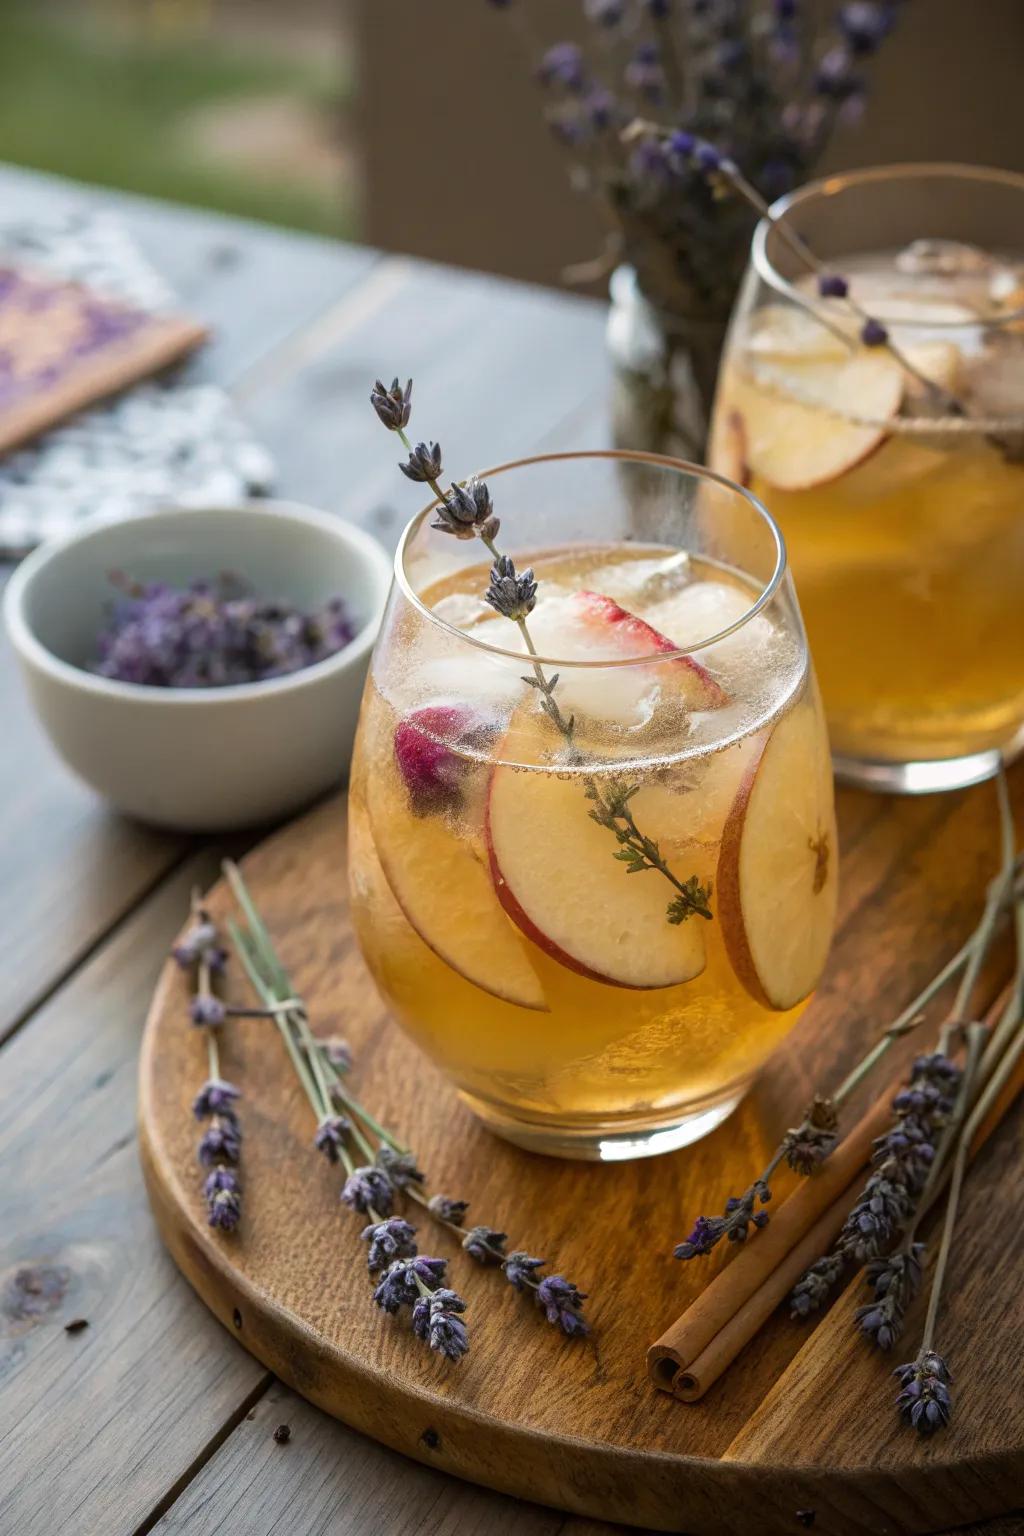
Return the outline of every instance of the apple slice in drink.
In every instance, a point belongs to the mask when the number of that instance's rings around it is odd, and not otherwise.
[[[437,756],[446,750],[434,743],[413,754],[409,734],[417,729],[415,716],[400,725],[406,729],[396,763],[378,769],[369,799],[369,817],[374,846],[388,885],[410,925],[429,948],[453,970],[484,991],[523,1008],[548,1011],[543,989],[514,926],[509,922],[495,894],[483,849],[455,828],[452,815],[443,812],[436,800],[426,799],[427,814],[416,814],[417,804],[408,779],[429,769],[433,779],[445,782],[438,769]],[[461,794],[472,797],[469,775],[480,778],[479,796],[485,785],[486,768],[464,768]],[[429,707],[418,714],[432,720],[442,712]]]
[[[726,821],[719,858],[717,880],[718,915],[725,944],[736,975],[751,995],[765,1007],[785,1012],[807,997],[818,982],[832,938],[837,896],[837,850],[832,798],[832,769],[817,715],[806,698],[778,721],[747,768]]]
[[[745,438],[746,461],[751,471],[779,490],[806,490],[833,480],[852,470],[887,439],[890,422],[900,410],[906,382],[903,369],[887,351],[865,348],[852,354],[800,360],[789,356],[783,361],[752,359],[751,375],[738,382],[731,408],[739,414]]]
[[[596,981],[637,989],[663,988],[683,983],[699,975],[705,967],[705,919],[694,915],[675,927],[665,919],[673,889],[656,870],[628,875],[623,863],[615,859],[616,843],[610,832],[592,819],[582,773],[562,778],[553,772],[498,764],[491,780],[486,813],[486,831],[494,889],[505,911],[537,947],[567,968]],[[510,728],[520,760],[543,764],[550,757],[552,726],[533,701],[522,706]],[[630,804],[646,834],[657,838],[658,828],[643,821],[643,790]],[[694,873],[692,853],[684,853],[672,862],[681,881]]]

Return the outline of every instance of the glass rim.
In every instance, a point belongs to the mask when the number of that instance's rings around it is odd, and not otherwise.
[[[1024,174],[998,168],[951,161],[919,162],[909,161],[854,169],[819,177],[779,197],[769,208],[773,220],[784,222],[793,211],[820,198],[838,195],[851,188],[904,180],[949,179],[991,184],[1019,194],[1022,199],[1022,218],[1024,214]],[[751,262],[758,276],[776,292],[806,303],[807,294],[779,272],[768,255],[767,244],[773,224],[763,217],[755,228],[751,246]],[[933,319],[897,322],[900,330],[961,331],[970,323],[994,330],[1024,319],[1024,304],[997,316],[978,316],[975,321]]]
[[[561,668],[620,668],[672,661],[706,648],[739,631],[770,603],[782,584],[788,561],[786,546],[777,522],[762,502],[745,487],[712,470],[683,459],[637,450],[574,450],[532,455],[483,469],[470,478],[488,479],[504,473],[540,464],[602,460],[643,463],[717,485],[749,504],[767,529],[774,545],[773,571],[747,610],[729,625],[691,645],[670,650],[658,650],[624,658],[570,659],[538,654],[532,658],[541,664]],[[405,568],[408,546],[422,524],[440,503],[437,496],[409,520],[400,538],[394,557],[394,581],[408,602],[431,624],[481,651],[522,664],[525,653],[492,644],[438,616],[416,592]]]

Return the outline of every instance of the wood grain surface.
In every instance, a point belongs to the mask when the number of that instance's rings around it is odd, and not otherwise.
[[[350,1037],[357,1049],[357,1092],[418,1151],[434,1186],[469,1198],[474,1215],[552,1260],[589,1292],[594,1341],[580,1346],[554,1336],[500,1280],[455,1255],[454,1274],[475,1303],[472,1351],[456,1372],[443,1366],[370,1306],[358,1220],[337,1206],[339,1179],[310,1151],[311,1119],[272,1028],[238,1025],[226,1035],[224,1071],[246,1093],[245,1222],[234,1240],[210,1234],[199,1203],[189,1102],[204,1074],[203,1043],[184,1021],[188,984],[174,967],[161,978],[142,1050],[140,1108],[143,1161],[159,1227],[176,1261],[217,1315],[258,1358],[316,1404],[395,1448],[486,1485],[583,1514],[696,1533],[786,1532],[797,1509],[816,1508],[820,1530],[862,1532],[873,1510],[891,1531],[914,1532],[1013,1508],[1024,1480],[1024,1432],[1017,1374],[1006,1368],[1024,1320],[1024,1297],[1016,1280],[1024,1252],[1011,1170],[1020,1150],[1016,1116],[980,1159],[958,1243],[941,1335],[958,1381],[955,1427],[927,1445],[897,1426],[886,1364],[851,1336],[849,1313],[859,1299],[852,1286],[821,1326],[809,1331],[776,1316],[737,1366],[695,1407],[674,1403],[648,1388],[643,1350],[704,1280],[700,1266],[678,1266],[667,1255],[694,1213],[750,1182],[790,1112],[839,1071],[966,935],[995,862],[995,799],[991,785],[944,800],[881,802],[850,793],[840,797],[843,900],[834,954],[818,998],[743,1107],[715,1135],[673,1156],[636,1164],[572,1165],[526,1155],[487,1136],[436,1072],[389,1022],[355,947],[347,918],[343,806],[331,802],[272,838],[247,860],[247,878],[318,1028]],[[1007,1239],[993,1252],[985,1215],[998,1197]],[[227,898],[218,887],[212,903],[223,915]]]
[[[218,855],[116,818],[73,779],[52,755],[24,700],[4,638],[0,637],[0,932],[0,1223],[0,1532],[19,1536],[142,1536],[154,1529],[236,1536],[346,1536],[352,1531],[403,1536],[554,1536],[611,1536],[612,1527],[503,1498],[388,1452],[297,1398],[243,1351],[232,1328],[219,1328],[167,1259],[147,1210],[134,1138],[133,1107],[142,1016],[193,881],[213,879]],[[414,372],[423,434],[445,435],[446,451],[477,464],[525,450],[606,445],[604,309],[521,286],[489,282],[308,237],[0,166],[0,196],[10,217],[61,217],[83,207],[115,212],[192,312],[211,322],[214,338],[189,367],[233,390],[280,465],[279,491],[355,517],[391,543],[408,513],[409,500],[366,413],[367,372]],[[845,806],[847,837],[868,833],[883,804],[865,799]],[[957,1536],[1024,1536],[1024,1519],[1012,1516],[960,1529]],[[405,285],[404,328],[387,323],[397,285]],[[287,1419],[293,1434],[286,1448],[273,1443],[271,1429]],[[473,326],[487,325],[490,351],[474,350]],[[506,349],[518,356],[513,387],[505,383]],[[62,1325],[77,1316],[90,1326],[70,1337]],[[785,1114],[765,1086],[765,1115]],[[872,1514],[864,1530],[878,1536],[883,1526]],[[426,324],[431,304],[451,312]],[[941,1530],[961,1517],[941,1512]],[[665,1292],[666,1316],[680,1297]],[[531,345],[544,368],[530,368]]]

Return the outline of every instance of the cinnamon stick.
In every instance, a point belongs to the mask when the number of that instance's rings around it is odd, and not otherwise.
[[[810,1264],[830,1248],[856,1198],[855,1179],[869,1161],[874,1138],[883,1133],[892,1119],[891,1100],[900,1085],[892,1083],[827,1160],[821,1173],[803,1182],[779,1209],[766,1229],[711,1281],[702,1294],[647,1352],[648,1374],[654,1386],[690,1403],[701,1398],[756,1334]],[[971,1143],[970,1156],[975,1157],[1024,1087],[1024,1062],[1022,1058]],[[1007,988],[989,1011],[989,1023],[1007,999]],[[939,1194],[948,1178],[950,1165],[935,1194]]]
[[[768,1226],[739,1250],[734,1259],[717,1274],[690,1307],[647,1351],[649,1378],[659,1389],[675,1393],[677,1377],[687,1372],[715,1338],[768,1283],[788,1254],[834,1206],[869,1160],[875,1138],[883,1134],[892,1118],[891,1100],[897,1089],[891,1086],[887,1094],[874,1103],[832,1153],[816,1176],[804,1180],[773,1214]]]

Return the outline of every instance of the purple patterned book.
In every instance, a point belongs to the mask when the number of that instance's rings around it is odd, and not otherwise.
[[[201,344],[206,334],[204,327],[179,315],[150,312],[71,281],[20,266],[0,265],[0,454],[40,434],[78,410],[164,368]]]

